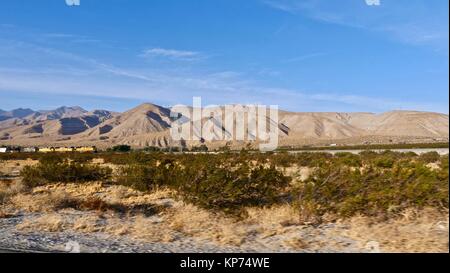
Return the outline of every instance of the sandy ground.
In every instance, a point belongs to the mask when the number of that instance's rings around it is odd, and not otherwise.
[[[176,199],[176,195],[167,189],[146,194],[124,187],[100,182],[81,184],[60,184],[38,187],[30,191],[24,191],[19,179],[0,182],[0,192],[4,192],[0,213],[0,248],[16,248],[49,251],[70,251],[73,244],[79,246],[81,252],[449,252],[449,228],[448,213],[429,208],[421,211],[410,210],[405,211],[395,219],[385,220],[359,216],[344,220],[333,219],[321,225],[307,225],[301,222],[299,213],[288,204],[267,208],[253,208],[247,210],[247,217],[238,219],[204,210]],[[0,171],[4,173],[17,173],[25,164],[36,164],[32,161],[9,161],[1,164]],[[296,170],[287,168],[285,172],[298,173],[298,179],[303,179],[309,175],[309,169]],[[73,207],[74,202],[83,203],[82,209]]]

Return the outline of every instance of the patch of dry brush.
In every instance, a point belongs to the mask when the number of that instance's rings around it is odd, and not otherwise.
[[[243,153],[237,154],[211,155],[148,155],[142,154],[122,155],[118,158],[97,160],[93,163],[79,159],[75,161],[62,161],[48,158],[24,170],[25,183],[0,183],[1,215],[10,215],[16,211],[38,213],[37,218],[27,219],[17,227],[23,230],[57,232],[65,230],[84,232],[102,232],[116,236],[125,236],[155,242],[170,242],[185,237],[207,242],[238,246],[264,245],[279,249],[298,249],[319,250],[325,246],[345,249],[333,239],[344,236],[357,241],[361,250],[367,250],[367,244],[376,242],[382,251],[392,252],[417,251],[440,252],[448,249],[448,156],[402,154],[389,152],[379,154],[368,152],[357,155],[342,153],[335,156],[322,154],[291,155],[287,154],[269,155]],[[113,180],[108,182],[111,172],[102,166],[107,160],[119,160],[122,165]],[[72,182],[69,178],[78,175],[77,170],[81,170],[79,177]],[[54,175],[50,178],[45,175],[54,171]]]

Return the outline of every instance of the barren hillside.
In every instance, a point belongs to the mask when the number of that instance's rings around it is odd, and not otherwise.
[[[7,112],[0,110],[0,145],[30,145],[34,146],[51,145],[96,145],[103,147],[119,144],[128,144],[134,146],[156,146],[163,147],[179,144],[170,138],[170,129],[176,120],[170,117],[170,109],[152,104],[146,103],[123,113],[116,113],[105,110],[97,110],[89,112],[79,107],[63,107],[50,111],[35,111],[28,109],[19,109]],[[300,113],[280,111],[278,125],[271,117],[267,117],[267,125],[278,126],[279,130],[280,142],[284,145],[301,145],[341,143],[349,144],[372,143],[425,142],[448,141],[449,133],[449,116],[445,114],[413,111],[395,111],[378,114],[370,113],[342,113],[332,112]],[[214,132],[213,139],[205,139],[207,145],[214,146],[219,146],[230,142],[234,145],[243,145],[246,141],[237,142],[235,138],[219,141],[222,135],[229,137],[233,134],[224,128],[225,118],[219,119],[213,114],[224,107],[220,107],[211,110],[211,116],[203,116],[200,121],[204,130]],[[255,136],[248,125],[258,121],[248,119],[248,108],[243,107],[241,111],[245,118],[245,135]],[[180,116],[179,122],[186,124],[194,122],[190,117]],[[193,130],[192,134],[202,139],[200,132]],[[193,145],[197,142],[188,142],[188,145]],[[232,124],[237,124],[235,116]]]

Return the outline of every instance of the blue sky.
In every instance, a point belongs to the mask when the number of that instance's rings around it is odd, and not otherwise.
[[[0,109],[8,110],[19,107],[29,107],[35,109],[49,109],[64,105],[79,105],[88,109],[126,110],[145,101],[167,106],[181,103],[191,105],[193,96],[201,96],[204,104],[247,103],[276,104],[282,109],[297,111],[348,111],[381,112],[391,110],[422,110],[448,113],[449,66],[448,23],[448,0],[382,0],[379,6],[366,4],[365,0],[155,0],[80,0],[80,6],[67,6],[64,0],[3,0],[0,11]]]

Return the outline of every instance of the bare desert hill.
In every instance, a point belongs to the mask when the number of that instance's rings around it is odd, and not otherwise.
[[[123,113],[117,113],[105,110],[95,110],[90,112],[79,107],[62,107],[49,111],[35,111],[28,109],[18,109],[11,111],[0,111],[0,145],[44,146],[85,145],[96,145],[100,147],[106,147],[119,144],[126,144],[138,147],[152,146],[165,147],[179,144],[170,137],[170,129],[175,122],[186,124],[195,122],[189,117],[179,115],[178,119],[170,117],[171,109],[149,103],[146,103]],[[340,143],[346,144],[379,143],[427,142],[448,141],[449,135],[449,116],[445,114],[428,112],[410,111],[393,111],[379,114],[371,113],[305,112],[301,113],[280,111],[278,123],[269,116],[266,121],[267,125],[278,126],[281,145],[295,146],[306,145]],[[203,139],[201,133],[196,131],[191,132],[209,146],[219,146],[227,144],[236,145],[244,145],[246,141],[238,141],[234,138],[218,141],[222,134],[228,137],[234,133],[228,131],[222,126],[225,121],[213,116],[202,116],[200,122],[207,130],[215,131],[214,139]],[[240,111],[244,113],[245,118],[245,134],[253,135],[248,126],[258,121],[248,119],[248,108],[242,107]],[[187,141],[187,145],[196,145],[198,141]],[[210,111],[213,113],[224,108],[220,106]]]

